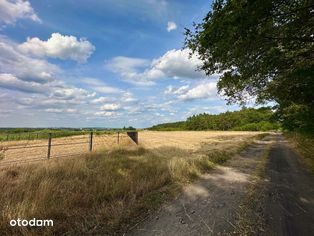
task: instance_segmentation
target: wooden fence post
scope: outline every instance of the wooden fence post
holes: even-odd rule
[[[117,141],[118,145],[120,141],[119,138],[120,140],[119,133],[121,132],[118,132]]]
[[[48,135],[48,151],[47,158],[50,159],[51,149],[51,144],[52,136],[50,132]]]
[[[127,134],[137,145],[138,143],[138,132],[136,131],[130,131],[132,132],[127,132]]]
[[[92,151],[93,147],[93,132],[90,133],[89,144],[89,151]]]

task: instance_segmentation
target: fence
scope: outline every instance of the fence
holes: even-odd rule
[[[119,132],[108,134],[101,134],[90,132],[89,134],[75,135],[63,137],[54,137],[52,133],[48,133],[45,138],[20,140],[8,141],[4,141],[0,142],[0,166],[10,164],[42,160],[48,160],[52,158],[86,155],[86,153],[102,149],[108,149],[116,146],[129,145],[133,143],[138,144],[138,132]]]

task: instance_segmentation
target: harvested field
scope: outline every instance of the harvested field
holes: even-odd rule
[[[160,131],[139,131],[140,146],[151,150],[163,147],[180,148],[195,153],[202,153],[210,151],[220,151],[228,149],[230,151],[238,148],[238,144],[252,137],[261,133],[262,132],[214,131],[178,131],[174,132]],[[0,165],[25,162],[29,161],[47,159],[48,139],[43,139],[41,140],[4,141],[0,143],[4,150],[2,160],[0,161]],[[77,135],[79,136],[74,136],[52,139],[51,158],[67,157],[88,154],[89,146],[89,135]],[[131,147],[135,145],[125,133],[119,133],[119,145],[118,142],[118,133],[113,134],[99,135],[93,135],[93,151],[99,151],[104,149],[109,150],[118,147]]]
[[[120,235],[152,212],[158,209],[163,202],[176,196],[185,185],[213,169],[215,165],[225,162],[234,154],[253,141],[260,134],[256,132],[157,132],[143,131],[139,133],[139,146],[133,145],[130,140],[126,139],[129,144],[111,146],[108,150],[104,144],[94,154],[70,159],[64,158],[54,158],[50,161],[31,163],[24,165],[12,165],[0,168],[0,188],[4,190],[0,197],[0,232],[4,235],[109,235]],[[10,227],[7,223],[13,218],[34,219],[39,218],[50,219],[54,220],[54,227],[36,228]],[[112,139],[118,138],[111,135]],[[56,143],[62,139],[56,139]],[[102,147],[106,151],[101,151]]]
[[[149,149],[153,149],[161,147],[174,147],[195,152],[203,153],[207,151],[221,151],[225,150],[236,149],[242,141],[248,140],[257,135],[262,134],[262,132],[254,132],[232,131],[174,131],[170,132],[166,131],[144,131],[139,133],[139,139],[140,144],[145,148]]]
[[[37,160],[47,159],[48,142],[48,138],[46,139],[36,140],[32,140],[10,141],[0,142],[0,150],[3,149],[2,153],[3,159],[0,161],[0,165],[25,162]],[[72,156],[85,155],[89,150],[89,135],[77,135],[79,136],[74,136],[59,138],[52,138],[51,146],[51,158],[68,157]],[[105,149],[110,149],[118,147],[118,135],[116,132],[115,134],[97,135],[93,135],[93,151],[99,151]],[[119,146],[130,146],[134,145],[131,139],[124,133],[119,133]]]

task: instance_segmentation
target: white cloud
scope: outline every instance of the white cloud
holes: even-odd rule
[[[194,87],[190,88],[190,86],[189,85],[185,85],[178,88],[173,88],[172,86],[168,86],[165,92],[165,94],[171,95],[175,95],[179,100],[186,101],[200,99],[218,99],[216,83],[215,81],[207,81],[199,84]]]
[[[41,84],[34,82],[25,81],[21,80],[14,76],[15,75],[5,73],[1,73],[0,76],[0,87],[2,88],[19,91],[29,93],[44,93],[46,88],[41,85]]]
[[[138,101],[138,99],[136,99],[132,93],[128,92],[124,92],[121,98],[120,99],[122,102],[129,103]]]
[[[57,97],[42,95],[34,95],[30,97],[20,98],[16,101],[21,105],[30,108],[42,109],[47,108],[53,108],[68,107],[87,104],[86,103],[86,102],[80,98],[66,99],[61,98]]]
[[[2,22],[5,24],[13,24],[19,19],[30,19],[36,22],[42,22],[36,14],[29,1],[19,0],[0,0],[0,22]]]
[[[4,73],[0,73],[0,88],[3,88],[15,91],[25,92],[26,93],[43,94],[48,96],[51,98],[57,98],[65,100],[78,99],[82,99],[92,96],[89,92],[83,89],[70,86],[67,85],[61,81],[56,80],[42,84],[37,82],[31,81],[24,81],[12,74]]]
[[[91,93],[84,89],[71,86],[65,84],[64,82],[55,80],[55,81],[50,82],[42,84],[31,81],[23,81],[11,74],[2,73],[0,76],[0,88],[5,89],[11,90],[13,95],[11,99],[15,101],[20,105],[24,107],[39,109],[49,108],[58,109],[72,109],[71,106],[84,106],[84,104],[90,104],[90,101],[95,98],[95,94]],[[64,110],[65,112],[70,113],[70,110]],[[27,97],[23,96],[27,93],[29,94]],[[15,92],[23,92],[18,94]]]
[[[0,86],[1,92],[8,90],[10,90],[12,104],[7,106],[14,106],[18,109],[25,109],[26,113],[31,114],[32,109],[40,109],[47,112],[61,113],[76,113],[77,107],[83,108],[83,110],[87,110],[92,103],[91,101],[95,99],[97,94],[78,87],[66,84],[66,83],[58,78],[61,71],[56,65],[48,63],[47,60],[35,58],[30,55],[26,55],[21,51],[17,49],[18,45],[14,42],[3,36],[0,36]],[[95,106],[93,110],[97,110]]]
[[[93,104],[96,104],[110,102],[112,101],[112,98],[106,97],[99,97],[94,99],[90,102]]]
[[[19,45],[18,47],[21,52],[33,55],[40,57],[49,57],[63,59],[71,59],[81,63],[86,62],[96,48],[90,42],[83,38],[78,39],[74,36],[70,36],[62,35],[59,33],[53,33],[47,41],[43,41],[36,37],[34,38],[27,38],[27,41]]]
[[[106,68],[114,72],[119,74],[121,78],[129,82],[140,85],[153,85],[155,80],[162,79],[170,78],[177,79],[181,78],[196,79],[205,78],[206,76],[203,72],[198,70],[198,67],[202,65],[201,60],[194,54],[190,57],[190,49],[176,50],[174,49],[169,51],[162,56],[149,62],[149,60],[138,58],[116,57],[109,61],[105,63]]]
[[[3,73],[7,73],[12,74],[18,77],[19,79],[27,81],[32,81],[41,83],[45,83],[53,80],[53,77],[58,73],[62,71],[59,67],[44,60],[32,58],[32,57],[25,55],[18,50],[17,49],[17,44],[8,39],[4,37],[0,37],[0,71]]]
[[[97,116],[101,116],[108,117],[117,115],[117,113],[115,112],[102,111],[100,112],[96,112],[95,115]]]
[[[150,62],[149,60],[140,58],[135,58],[120,56],[116,57],[114,57],[114,58],[106,62],[105,65],[106,68],[114,72],[119,72],[119,73],[123,72],[130,73],[134,72],[135,73],[137,68],[140,68],[145,66],[149,66]]]
[[[167,24],[167,31],[169,32],[174,30],[177,29],[177,26],[175,22],[169,21]]]
[[[178,78],[187,78],[191,79],[204,78],[205,74],[201,71],[196,70],[202,65],[201,60],[194,54],[190,57],[191,52],[189,49],[177,50],[173,49],[164,54],[163,56],[157,59],[153,60],[152,64],[150,69],[146,71],[146,74],[150,76],[153,79],[157,79],[161,77],[161,75],[164,77],[168,77],[177,79]]]
[[[72,108],[64,109],[53,108],[49,108],[44,110],[47,112],[52,113],[78,113],[78,110],[76,109],[70,109]]]
[[[189,86],[187,85],[182,86],[178,88],[174,88],[174,87],[170,85],[170,86],[167,87],[165,91],[165,94],[179,95],[182,94],[187,93],[189,89]]]
[[[118,93],[122,93],[123,91],[124,90],[115,87],[109,86],[105,83],[102,81],[98,79],[92,78],[85,78],[81,79],[82,82],[88,85],[95,91],[102,93],[107,93],[111,94]]]
[[[115,111],[120,109],[121,107],[121,105],[119,104],[113,103],[111,104],[105,104],[99,108],[101,109],[99,110],[108,111]]]
[[[94,94],[89,93],[89,92],[84,89],[75,87],[65,86],[61,86],[63,87],[55,87],[51,89],[51,93],[50,96],[56,98],[58,98],[64,100],[71,100],[73,99],[82,101],[86,99],[86,98],[93,97]]]
[[[115,73],[119,74],[121,78],[127,81],[137,85],[150,85],[155,84],[151,81],[150,81],[143,79],[143,75],[141,75],[138,71],[142,70],[150,66],[151,61],[147,59],[139,58],[125,57],[123,56],[113,57],[112,59],[105,62],[105,68]]]

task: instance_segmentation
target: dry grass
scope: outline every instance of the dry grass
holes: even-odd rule
[[[249,143],[256,133],[240,134],[237,140],[233,134],[231,139],[226,138],[226,145],[229,149],[222,152],[223,143],[222,132],[215,137],[217,142],[209,143],[207,134],[194,143],[188,139],[191,148],[186,148],[186,144],[179,143],[184,141],[183,134],[187,137],[194,137],[199,132],[180,132],[177,145],[160,146],[155,143],[151,145],[144,142],[144,134],[139,134],[145,147],[116,148],[108,152],[103,151],[83,158],[54,160],[48,162],[8,167],[0,171],[2,193],[0,197],[0,208],[1,212],[0,225],[1,235],[46,235],[65,234],[69,235],[76,234],[113,234],[124,230],[144,216],[150,211],[159,207],[162,202],[176,193],[181,186],[193,180],[202,174],[209,171],[215,164],[224,161],[233,153]],[[40,228],[10,227],[9,220],[18,218],[27,219],[54,219],[54,227]],[[173,138],[172,132],[162,132],[158,135],[169,134],[169,138]],[[168,144],[166,136],[162,141]]]
[[[285,133],[285,135],[288,139],[294,148],[300,155],[301,159],[300,161],[305,165],[307,169],[314,173],[314,137],[312,136],[302,134],[298,133]]]

